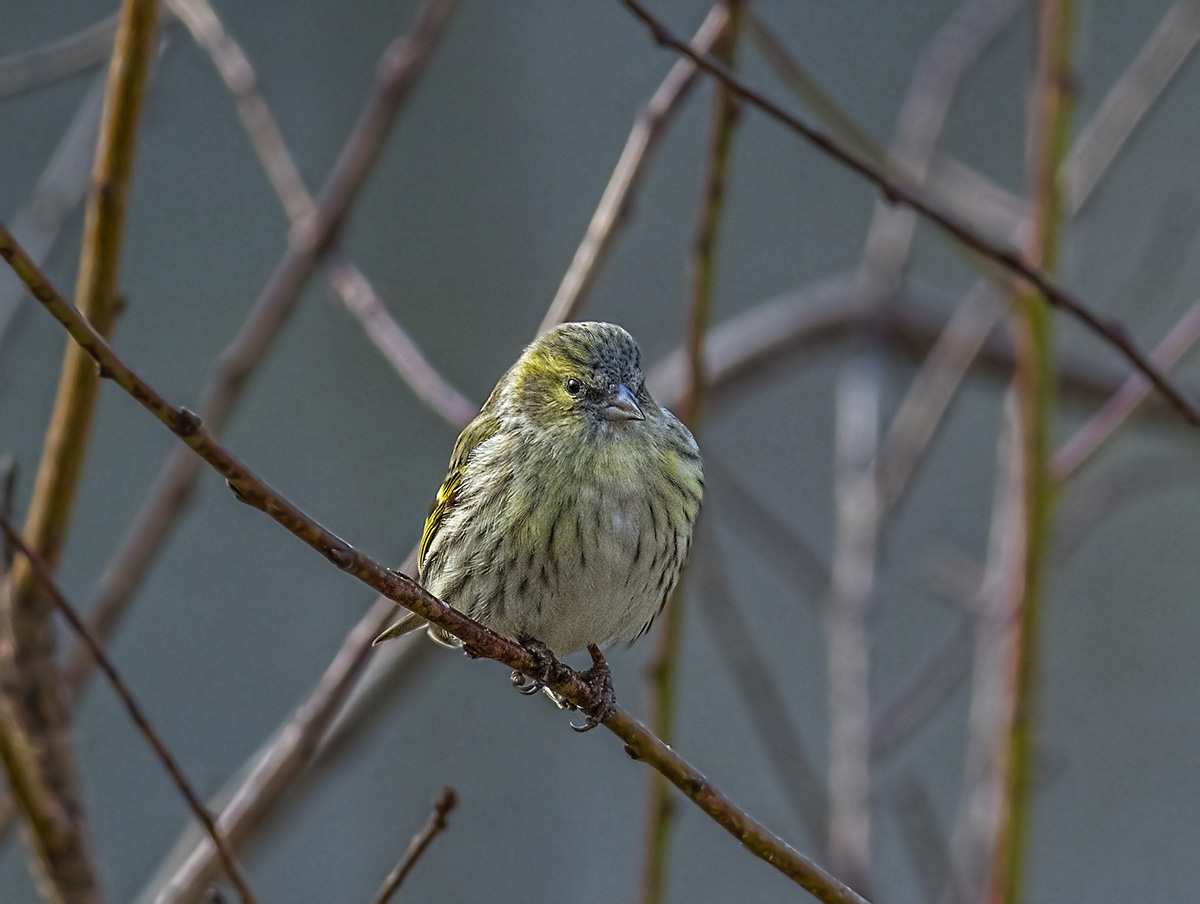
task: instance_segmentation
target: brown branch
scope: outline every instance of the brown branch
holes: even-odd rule
[[[697,80],[698,70],[694,63],[683,59],[676,63],[637,117],[618,161],[568,270],[564,276],[538,330],[539,335],[578,315],[595,280],[630,212],[632,200],[647,166],[666,130]],[[707,53],[722,36],[728,23],[728,14],[724,3],[718,3],[712,9],[693,38],[693,45],[700,53]]]
[[[387,48],[378,66],[376,86],[346,141],[314,211],[293,228],[288,248],[243,324],[222,353],[217,367],[200,397],[199,414],[213,432],[222,430],[253,372],[263,360],[284,322],[294,310],[305,285],[336,237],[383,146],[384,140],[427,61],[453,5],[453,0],[431,0],[419,16],[410,36],[399,38]],[[125,608],[191,497],[201,468],[196,458],[179,448],[170,455],[103,577],[88,607],[92,632],[103,641],[111,635]],[[65,667],[66,680],[74,698],[86,683],[91,670],[91,658],[81,649]]]
[[[17,549],[30,565],[36,580],[71,627],[89,649],[125,707],[130,718],[147,741],[190,808],[215,845],[226,874],[234,885],[244,904],[254,904],[254,897],[241,870],[217,829],[212,817],[187,779],[178,763],[149,721],[145,713],[105,652],[88,630],[58,587],[47,563],[24,542],[8,518],[0,514],[0,527],[8,543]]]
[[[2,706],[0,710],[0,752],[13,794],[30,830],[35,868],[42,894],[49,900],[84,904],[100,900],[99,880],[91,852],[68,732],[67,702],[54,655],[53,610],[27,559],[19,559],[6,582],[0,617],[0,669],[4,674]],[[126,0],[122,3],[109,72],[85,224],[76,295],[80,315],[101,336],[109,334],[117,313],[116,289],[127,195],[137,137],[137,124],[156,37],[157,0]],[[24,529],[30,547],[53,568],[59,559],[84,458],[98,390],[98,378],[92,361],[72,342],[67,349]]]
[[[447,816],[457,803],[456,791],[450,787],[446,787],[435,805],[425,826],[412,838],[402,859],[388,876],[374,899],[372,904],[388,904],[415,864],[435,837],[448,827]]]
[[[1015,249],[1003,246],[982,235],[968,224],[937,209],[919,193],[901,184],[830,137],[799,119],[749,86],[711,56],[697,53],[671,32],[636,0],[619,0],[647,26],[656,41],[691,59],[702,69],[716,78],[739,97],[805,138],[825,154],[876,186],[888,201],[910,207],[961,244],[1028,283],[1041,294],[1049,306],[1065,311],[1121,354],[1151,381],[1157,390],[1189,424],[1200,427],[1200,411],[1183,394],[1135,345],[1121,324],[1103,319],[1081,300],[1057,284],[1045,271],[1029,262]]]
[[[234,98],[236,109],[261,163],[292,224],[314,215],[317,205],[308,190],[258,84],[256,73],[240,45],[229,35],[207,0],[167,0],[168,7],[177,15],[199,46],[204,49]],[[463,427],[479,409],[432,366],[416,344],[388,312],[384,303],[360,269],[337,248],[330,253],[329,283],[361,325],[367,335],[420,400],[454,426]],[[433,50],[432,40],[421,51],[427,54]]]
[[[557,661],[544,671],[537,657],[520,645],[501,637],[429,594],[409,577],[386,569],[303,514],[299,509],[278,495],[213,438],[197,415],[171,405],[151,386],[135,373],[57,291],[14,241],[6,227],[0,224],[0,254],[30,288],[33,295],[99,365],[101,375],[115,382],[224,477],[238,499],[268,515],[340,569],[462,640],[468,654],[498,661],[523,674],[536,677],[586,714],[597,712],[601,703],[578,673]],[[619,708],[602,723],[624,741],[630,754],[657,769],[699,807],[751,851],[827,903],[862,902],[862,898],[737,808],[697,771],[637,721]]]

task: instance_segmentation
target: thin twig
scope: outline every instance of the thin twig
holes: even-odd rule
[[[402,859],[388,876],[374,899],[372,904],[387,904],[391,899],[415,864],[434,838],[448,827],[447,816],[457,803],[456,791],[450,787],[446,787],[435,805],[425,826],[412,838]]]
[[[116,383],[224,477],[237,499],[263,512],[340,569],[458,638],[472,655],[499,661],[523,674],[536,677],[587,715],[598,711],[602,702],[578,673],[558,661],[547,666],[524,647],[498,635],[429,594],[410,577],[387,570],[301,512],[298,508],[277,494],[212,437],[197,415],[170,404],[151,386],[135,373],[60,294],[13,240],[10,232],[0,223],[0,253],[31,290],[34,296],[99,365],[101,375]],[[740,810],[695,769],[637,721],[618,707],[602,724],[622,740],[630,754],[661,772],[704,812],[731,834],[746,848],[828,904],[860,904],[864,899]]]
[[[692,282],[686,342],[687,391],[679,410],[681,419],[695,433],[699,434],[699,418],[708,388],[704,348],[710,322],[715,282],[717,248],[723,218],[731,152],[739,114],[738,101],[723,85],[716,86],[707,162],[700,215],[693,247]],[[685,591],[681,580],[660,617],[655,647],[646,668],[651,700],[651,724],[656,734],[669,744],[674,736],[677,664],[683,621]],[[642,904],[660,904],[664,899],[670,839],[674,813],[670,788],[660,775],[651,775],[647,791],[647,823],[641,893]],[[743,0],[723,0],[729,24],[712,44],[713,53],[728,67],[735,63],[743,13]]]
[[[702,69],[712,75],[742,99],[802,136],[824,153],[876,186],[890,202],[909,206],[958,242],[1027,282],[1042,295],[1049,306],[1065,311],[1108,344],[1115,348],[1138,370],[1145,374],[1174,409],[1191,425],[1200,427],[1200,411],[1184,395],[1133,343],[1122,324],[1105,320],[1080,299],[1057,284],[1045,271],[1029,262],[1015,249],[1003,246],[984,236],[966,223],[937,209],[919,193],[901,184],[830,137],[799,119],[752,88],[709,55],[699,54],[672,33],[636,0],[619,0],[647,25],[656,41],[693,60]]]
[[[291,222],[295,224],[315,214],[316,202],[308,190],[258,84],[256,73],[241,47],[226,30],[207,0],[167,0],[168,5],[209,57],[234,98],[238,115],[250,138],[257,155]],[[479,409],[434,368],[415,343],[392,316],[362,271],[337,248],[330,252],[329,282],[372,341],[421,401],[454,426],[463,427]]]
[[[254,904],[255,900],[244,875],[200,798],[191,786],[178,763],[154,728],[143,710],[101,646],[89,632],[78,614],[59,589],[47,563],[25,543],[7,517],[0,515],[0,527],[8,543],[15,547],[28,562],[38,582],[67,622],[89,649],[125,707],[130,718],[141,732],[216,848],[224,869],[244,904]]]
[[[633,199],[646,168],[667,128],[698,78],[697,66],[689,60],[680,60],[674,64],[664,80],[638,115],[617,163],[568,270],[564,276],[538,330],[539,336],[562,322],[574,319],[582,307],[608,254],[628,217]],[[728,23],[728,14],[724,3],[718,3],[712,9],[693,38],[693,45],[700,53],[707,53],[722,36]]]
[[[67,701],[54,653],[53,611],[26,558],[15,562],[4,591],[0,664],[5,676],[0,732],[0,751],[10,786],[29,827],[35,868],[44,898],[86,904],[100,900],[99,879],[91,851],[68,730]],[[117,314],[116,290],[127,198],[143,95],[155,49],[157,0],[123,0],[108,74],[75,294],[78,312],[101,337],[109,334]],[[29,546],[53,569],[64,545],[73,502],[86,451],[99,383],[93,361],[73,342],[66,349],[50,424],[47,431],[24,528]]]
[[[43,46],[0,59],[0,99],[11,97],[55,83],[103,63],[109,57],[117,29],[118,15],[113,14],[77,32]]]
[[[293,228],[288,248],[243,324],[225,349],[200,398],[199,414],[214,432],[222,430],[247,385],[250,376],[265,357],[279,331],[298,303],[301,291],[338,234],[383,145],[389,131],[426,64],[453,4],[453,0],[428,0],[410,35],[391,42],[377,69],[377,83],[344,146],[320,196],[315,212]],[[168,458],[102,578],[88,607],[90,628],[103,642],[108,638],[190,499],[201,469],[196,458],[178,448]],[[80,649],[64,669],[72,698],[83,689],[91,670],[90,658]]]

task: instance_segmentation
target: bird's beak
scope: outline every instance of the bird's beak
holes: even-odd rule
[[[621,384],[610,396],[601,412],[606,419],[615,421],[632,420],[644,420],[644,415],[633,394],[626,385]]]

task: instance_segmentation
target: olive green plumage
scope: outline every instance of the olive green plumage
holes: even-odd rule
[[[703,489],[701,458],[691,433],[670,412],[657,406],[645,388],[639,347],[623,328],[607,323],[566,323],[535,341],[501,379],[477,417],[463,430],[455,445],[447,475],[426,522],[419,552],[419,579],[430,592],[499,633],[513,639],[537,639],[559,655],[590,645],[632,640],[644,632],[667,601],[688,551]],[[419,616],[405,611],[376,639],[376,644],[426,624]],[[457,641],[431,625],[430,635],[445,644]]]

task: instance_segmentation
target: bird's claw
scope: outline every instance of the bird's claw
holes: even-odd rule
[[[571,728],[580,733],[589,731],[609,718],[616,711],[616,700],[609,667],[598,647],[590,644],[588,650],[593,662],[592,667],[580,675],[588,686],[595,704],[582,727],[571,722]]]
[[[510,681],[519,692],[527,696],[534,695],[539,691],[545,689],[552,666],[556,661],[552,653],[544,643],[531,637],[519,637],[520,644],[529,652],[536,662],[536,667],[532,675],[528,675],[515,670],[511,674]]]

